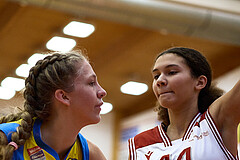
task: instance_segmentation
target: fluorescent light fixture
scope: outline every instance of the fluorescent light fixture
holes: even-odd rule
[[[101,111],[100,114],[105,114],[109,113],[112,109],[113,107],[111,103],[106,102],[105,101],[101,107]]]
[[[29,71],[31,68],[31,66],[27,64],[23,64],[19,66],[16,70],[16,74],[21,77],[28,77],[29,73]]]
[[[126,94],[136,95],[140,95],[144,93],[148,90],[148,86],[146,84],[137,82],[130,81],[121,86],[121,89],[120,87],[121,92],[122,92]]]
[[[64,34],[65,34],[78,37],[83,38],[87,37],[94,32],[95,28],[93,25],[85,23],[74,21],[70,22],[63,30]]]
[[[6,77],[1,83],[1,85],[2,87],[12,89],[16,91],[19,91],[25,87],[25,83],[24,79],[17,78],[11,77]]]
[[[12,96],[13,98],[15,94],[15,90],[3,87],[0,86],[0,99],[3,99],[8,100],[12,98]]]
[[[47,42],[46,47],[50,50],[57,51],[66,52],[71,50],[75,47],[76,43],[76,41],[72,39],[68,38],[60,37],[56,36],[54,37]]]
[[[40,60],[44,59],[47,55],[48,54],[44,54],[36,53],[32,55],[28,60],[29,61],[27,61],[30,66],[34,66],[37,62],[39,60]]]

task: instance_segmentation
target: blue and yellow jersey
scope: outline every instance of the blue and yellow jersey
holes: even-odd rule
[[[60,160],[58,155],[56,151],[42,141],[40,131],[40,127],[42,122],[40,120],[36,119],[34,123],[33,130],[32,130],[30,138],[26,141],[24,145],[19,148],[15,151],[14,150],[13,160]],[[73,144],[66,157],[65,160],[89,160],[89,150],[87,142],[87,140],[79,133],[77,139],[74,144]],[[0,130],[2,130],[7,136],[9,143],[11,140],[11,136],[12,132],[15,132],[17,127],[19,126],[21,120],[19,121],[18,121],[7,123],[0,124]]]

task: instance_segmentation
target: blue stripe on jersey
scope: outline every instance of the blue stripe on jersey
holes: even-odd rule
[[[42,123],[42,121],[38,119],[36,119],[33,127],[33,132],[34,138],[38,146],[40,147],[52,155],[54,158],[59,159],[59,157],[56,151],[54,150],[49,146],[42,141],[41,136],[40,127]]]
[[[39,147],[46,151],[50,154],[57,160],[59,160],[59,157],[56,151],[42,141],[41,136],[40,128],[42,123],[42,121],[38,119],[36,119],[33,126],[33,133],[35,141]],[[7,135],[8,141],[9,143],[11,140],[12,131],[13,132],[15,132],[17,127],[19,126],[19,124],[14,122],[15,123],[6,123],[0,124],[0,130],[1,130]],[[79,132],[78,137],[78,139],[80,143],[82,150],[82,160],[89,160],[89,149],[87,141]],[[23,157],[24,145],[23,145],[19,147],[17,151],[14,152],[13,159],[11,160],[18,160],[23,159]],[[68,157],[67,155],[66,158]]]
[[[21,148],[18,148],[17,152],[15,152],[17,151],[13,152],[13,156],[12,160],[22,160],[23,158],[23,154],[24,146],[23,145],[19,147]]]
[[[87,141],[80,133],[78,134],[80,141],[81,145],[83,154],[83,160],[89,160],[89,150],[87,142]]]
[[[1,125],[0,123],[0,130],[2,130],[5,134],[6,135],[7,135],[8,142],[11,142],[11,138],[12,132],[16,132],[16,128],[20,125],[16,123],[12,123],[10,124],[12,125],[8,125],[11,123],[2,123]]]

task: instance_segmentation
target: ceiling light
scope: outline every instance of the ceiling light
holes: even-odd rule
[[[121,89],[120,87],[121,92],[122,92],[126,94],[136,95],[140,95],[144,93],[148,90],[148,86],[146,84],[137,82],[130,81],[121,86]]]
[[[44,59],[47,55],[48,54],[44,54],[36,53],[32,55],[28,60],[29,61],[27,61],[30,66],[34,66],[37,62],[39,60],[40,60]]]
[[[47,42],[46,46],[49,50],[58,51],[65,52],[69,51],[73,49],[74,46],[75,48],[76,42],[76,41],[72,39],[68,38],[60,37],[56,36],[54,37]]]
[[[100,114],[105,114],[109,113],[112,109],[113,107],[111,103],[106,102],[105,101],[101,107],[101,111]]]
[[[3,87],[0,87],[0,99],[3,99],[8,100],[12,98],[15,94],[15,90]]]
[[[85,23],[74,21],[73,21],[69,23],[63,30],[64,33],[68,35],[84,38],[87,37],[94,32],[95,28],[93,25]]]
[[[6,77],[1,83],[1,85],[2,87],[12,89],[16,91],[19,91],[25,87],[25,83],[24,79],[17,78],[11,77]]]
[[[19,66],[16,70],[16,74],[21,77],[28,77],[29,73],[29,71],[31,68],[31,66],[27,64],[23,64]]]

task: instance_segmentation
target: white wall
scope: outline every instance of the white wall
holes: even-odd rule
[[[113,146],[114,128],[114,113],[112,112],[109,113],[104,115],[101,115],[101,119],[100,123],[88,126],[87,126],[80,131],[86,139],[90,140],[90,141],[98,146],[102,151],[108,160],[112,160]]]
[[[215,80],[214,80],[217,84],[217,86],[227,92],[228,91],[234,86],[234,83],[235,85],[237,81],[240,80],[240,66],[231,71],[226,74],[225,74],[221,76]]]

